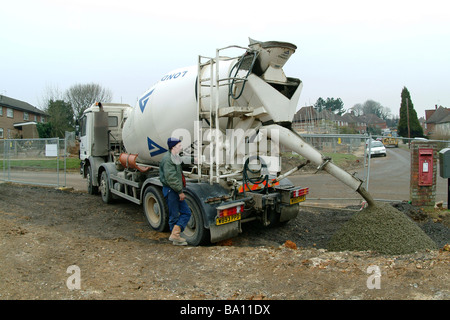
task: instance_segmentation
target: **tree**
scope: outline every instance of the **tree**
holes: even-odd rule
[[[319,112],[323,111],[325,109],[326,105],[325,100],[324,101],[322,97],[319,97],[314,106],[315,109]]]
[[[89,84],[78,84],[74,85],[67,90],[65,94],[65,100],[69,102],[72,106],[74,114],[77,120],[82,116],[83,112],[95,102],[111,102],[112,98],[112,93],[109,89],[102,88],[99,84],[91,83]]]
[[[363,105],[363,112],[365,115],[370,114],[374,114],[378,117],[384,120],[385,120],[389,117],[390,113],[390,112],[389,108],[383,107],[379,102],[372,100],[367,100]]]
[[[51,126],[52,134],[53,137],[58,137],[63,138],[65,135],[65,131],[74,131],[74,115],[73,110],[71,104],[62,100],[50,100],[47,107],[46,112],[49,116],[49,122]],[[41,129],[46,129],[45,127]]]
[[[391,111],[388,107],[383,107],[379,102],[372,100],[368,100],[362,104],[359,103],[354,105],[352,109],[354,114],[354,115],[359,116],[373,114],[380,118],[384,120],[387,120],[391,115]]]
[[[410,94],[406,87],[404,87],[401,92],[401,96],[400,117],[397,130],[399,135],[403,137],[408,137],[412,138],[417,137],[423,137],[423,129],[421,126],[412,102]]]
[[[380,103],[373,100],[367,100],[363,105],[363,113],[366,115],[370,114],[374,114],[379,117],[380,112],[379,111],[382,107]]]
[[[39,136],[39,138],[53,138],[52,134],[53,130],[52,125],[50,122],[44,122],[46,123],[39,122],[36,126]]]
[[[314,106],[315,109],[320,112],[324,110],[328,110],[336,114],[341,115],[345,112],[344,105],[344,104],[340,98],[334,99],[336,98],[327,98],[325,101],[323,98],[319,97],[315,105]]]
[[[59,88],[57,85],[47,85],[44,91],[44,93],[41,99],[39,99],[38,104],[38,105],[41,110],[45,110],[48,108],[49,102],[49,101],[54,100],[52,101],[60,100],[64,100],[64,94]]]
[[[362,104],[358,103],[359,104],[355,104],[351,109],[352,110],[354,115],[356,116],[360,116],[364,115],[364,108]]]

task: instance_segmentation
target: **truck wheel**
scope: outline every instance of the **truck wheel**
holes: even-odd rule
[[[91,166],[88,166],[87,171],[86,177],[87,181],[87,190],[89,194],[94,195],[98,193],[98,187],[93,185],[93,177],[92,170]]]
[[[185,229],[182,234],[182,237],[185,238],[189,245],[196,246],[203,244],[207,242],[209,232],[204,226],[204,221],[202,213],[199,206],[197,204],[196,200],[190,195],[186,193],[186,201],[191,211],[191,217]]]
[[[145,190],[143,198],[144,214],[151,228],[156,231],[163,232],[169,230],[168,219],[168,207],[165,199],[161,191],[157,187],[151,186]]]
[[[108,176],[106,171],[103,171],[101,175],[101,179],[99,188],[100,190],[101,196],[104,203],[111,203],[112,199],[112,195],[109,186],[109,181]]]

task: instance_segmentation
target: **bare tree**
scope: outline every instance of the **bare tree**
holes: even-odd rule
[[[374,114],[378,116],[380,116],[380,111],[382,107],[380,103],[373,100],[367,100],[363,105],[364,114]]]
[[[388,119],[391,115],[391,111],[389,108],[382,106],[379,102],[372,100],[368,100],[362,104],[358,103],[359,104],[356,104],[351,108],[356,116],[374,114],[380,118],[384,120]]]
[[[78,84],[74,85],[68,89],[65,93],[65,100],[71,103],[76,119],[80,118],[85,109],[86,109],[94,103],[97,102],[111,102],[112,98],[112,93],[109,89],[102,88],[99,84],[91,83],[89,84]]]
[[[382,107],[380,111],[381,118],[385,120],[387,120],[387,119],[392,117],[392,114],[390,108],[386,107]]]
[[[42,97],[38,100],[38,108],[44,111],[48,108],[50,100],[51,101],[64,100],[64,94],[59,88],[56,84],[56,86],[48,84],[47,84],[45,90],[44,88],[44,93]]]
[[[352,110],[354,115],[356,116],[360,116],[364,114],[363,105],[359,103],[357,104],[356,104],[350,109]]]

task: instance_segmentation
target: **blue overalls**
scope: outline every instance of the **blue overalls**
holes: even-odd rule
[[[169,211],[169,226],[171,231],[175,225],[181,226],[180,227],[183,232],[188,223],[191,215],[191,211],[186,202],[186,200],[180,201],[179,194],[169,187],[163,185],[163,194],[167,202]]]

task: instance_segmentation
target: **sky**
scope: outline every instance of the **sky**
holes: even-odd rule
[[[390,109],[392,114],[398,116],[403,86],[408,89],[418,116],[424,116],[424,111],[439,105],[450,108],[450,20],[448,16],[448,0],[415,1],[391,0],[366,1],[356,0],[274,1],[258,0],[197,1],[85,0],[15,0],[2,2],[0,20],[0,94],[24,101],[40,108],[49,88],[63,92],[74,84],[97,83],[113,92],[113,102],[135,105],[138,98],[164,75],[172,70],[197,64],[199,55],[214,56],[216,49],[231,45],[248,46],[248,37],[262,41],[283,41],[295,44],[298,48],[284,67],[285,75],[303,80],[303,90],[297,108],[314,104],[319,97],[342,98],[345,110],[368,100],[373,100]]]

